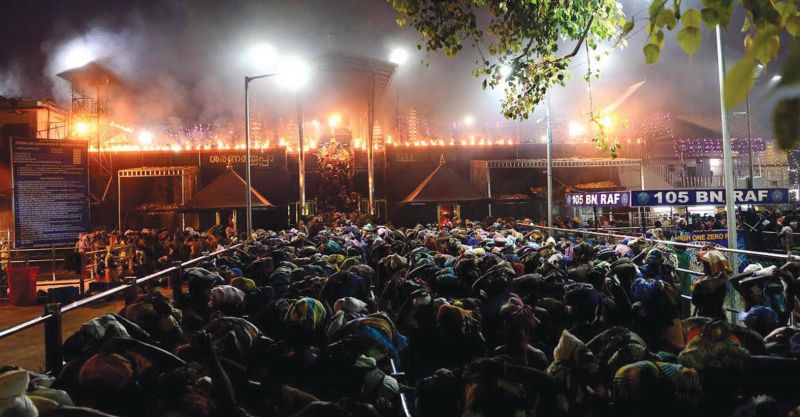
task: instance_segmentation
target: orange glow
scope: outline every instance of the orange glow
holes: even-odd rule
[[[613,130],[614,124],[614,120],[612,116],[610,115],[605,115],[598,119],[598,123],[604,130],[608,131]]]
[[[329,116],[328,123],[331,128],[335,128],[338,127],[341,122],[342,118],[340,114],[336,113],[335,113]]]
[[[90,132],[90,127],[88,123],[80,121],[75,123],[74,127],[74,131],[79,135],[85,135]]]

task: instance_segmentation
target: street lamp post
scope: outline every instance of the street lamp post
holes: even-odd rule
[[[552,114],[550,93],[549,90],[546,94],[546,111],[547,133],[546,143],[547,173],[547,224],[551,229],[553,226],[553,183],[552,185],[553,177],[552,141],[553,137],[552,120]]]
[[[728,237],[728,248],[737,248],[737,230],[734,195],[734,174],[733,176],[731,141],[729,129],[727,110],[724,99],[725,62],[721,28],[718,24],[716,27],[716,40],[720,99],[723,152],[726,205],[726,213]],[[731,264],[734,271],[738,271],[738,261],[737,257],[734,253],[731,257]]]
[[[249,88],[250,83],[255,80],[274,76],[276,73],[270,73],[251,77],[246,75],[244,79],[245,97],[245,123],[246,127],[245,134],[246,166],[245,170],[246,176],[246,228],[248,240],[252,234],[252,194],[251,171],[250,127],[250,111]]]
[[[300,214],[305,216],[306,212],[305,176],[305,161],[303,120],[303,110],[302,103],[299,93],[296,97],[297,101],[298,145],[299,145],[298,162],[298,176],[299,192]]]

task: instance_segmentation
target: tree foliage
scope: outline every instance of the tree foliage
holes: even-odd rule
[[[420,34],[418,48],[433,52],[442,51],[449,55],[457,55],[466,43],[480,52],[473,74],[482,78],[483,87],[503,87],[505,94],[502,106],[506,118],[527,118],[552,85],[564,85],[572,61],[585,43],[592,50],[601,42],[616,41],[624,43],[624,39],[635,27],[635,18],[625,20],[620,3],[614,0],[388,0],[398,12],[398,24],[412,26]],[[782,70],[782,78],[773,93],[780,98],[773,113],[773,123],[779,144],[786,149],[796,148],[800,142],[800,45],[795,44],[794,37],[800,35],[800,0],[700,0],[699,7],[690,7],[681,0],[650,0],[644,28],[649,36],[643,52],[646,63],[657,64],[664,44],[666,31],[676,31],[676,40],[689,57],[698,51],[704,35],[719,25],[730,33],[732,25],[740,26],[746,54],[729,68],[725,81],[727,107],[731,109],[742,102],[750,91],[759,64],[766,66],[776,61],[782,42],[788,41],[790,51]],[[590,114],[600,134],[594,139],[599,148],[610,150],[613,156],[616,147],[607,143],[596,113]],[[736,8],[741,8],[745,17],[743,22],[732,22]],[[589,73],[587,79],[597,75]]]
[[[388,0],[398,12],[398,24],[412,26],[419,34],[419,49],[453,55],[460,53],[465,44],[476,49],[479,56],[472,74],[482,79],[483,88],[503,88],[505,96],[502,106],[504,116],[513,119],[527,119],[537,104],[541,103],[549,87],[565,84],[573,58],[585,47],[595,50],[601,42],[624,42],[621,36],[630,31],[634,26],[625,20],[620,2],[613,0],[463,0],[459,1],[421,0]],[[616,147],[605,142],[601,124],[591,114],[600,134],[595,140],[599,147],[615,152]]]
[[[649,40],[643,51],[648,64],[657,62],[663,45],[664,31],[672,31],[679,27],[677,39],[682,49],[691,56],[699,48],[703,34],[702,27],[710,31],[715,29],[717,25],[727,29],[735,23],[731,21],[737,7],[745,11],[741,29],[746,54],[728,69],[725,80],[725,104],[730,110],[743,102],[753,86],[759,63],[765,67],[776,60],[782,40],[789,40],[792,45],[789,55],[784,65],[782,77],[776,89],[782,96],[773,113],[773,122],[776,138],[784,149],[795,149],[800,143],[800,94],[788,91],[800,82],[800,47],[794,43],[794,37],[800,34],[800,0],[701,0],[699,8],[684,7],[681,0],[652,0],[648,11],[649,22],[646,28],[649,34]],[[670,24],[673,18],[680,18],[680,25]],[[779,91],[784,89],[788,94]]]

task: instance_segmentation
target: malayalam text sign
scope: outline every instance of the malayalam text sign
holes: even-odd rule
[[[643,190],[630,192],[630,202],[632,207],[673,206],[713,205],[721,206],[726,204],[725,189],[708,189],[706,190]],[[789,202],[789,196],[788,189],[774,188],[776,189],[740,189],[734,190],[735,204],[784,204]]]
[[[15,228],[15,244],[17,248],[46,246],[60,244],[72,244],[77,240],[78,234],[90,230],[90,218],[88,172],[88,141],[52,140],[25,138],[11,138],[11,151]]]
[[[629,191],[614,191],[612,192],[575,193],[566,193],[566,203],[570,206],[629,206]]]

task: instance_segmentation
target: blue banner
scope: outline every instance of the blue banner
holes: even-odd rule
[[[34,139],[30,138],[11,138],[11,159],[13,186],[13,204],[15,223],[15,244],[17,248],[38,247],[53,245],[72,244],[77,240],[79,233],[88,231],[90,227],[90,218],[88,172],[88,141]]]
[[[721,206],[726,204],[725,189],[708,189],[706,190],[643,190],[630,192],[631,207],[674,206],[712,205]],[[735,204],[785,204],[789,202],[789,196],[788,189],[774,188],[776,189],[738,189],[734,191]]]
[[[672,240],[676,242],[686,243],[701,244],[711,243],[728,248],[728,232],[726,228],[719,230],[689,231],[677,231]],[[748,249],[746,243],[745,234],[745,230],[737,230],[737,243],[736,248],[744,250]],[[748,264],[746,256],[742,254],[737,254],[740,273]],[[701,250],[697,248],[688,248],[687,251],[692,258]]]
[[[628,206],[630,196],[628,191],[614,191],[610,192],[575,193],[566,193],[566,204],[570,206]]]

